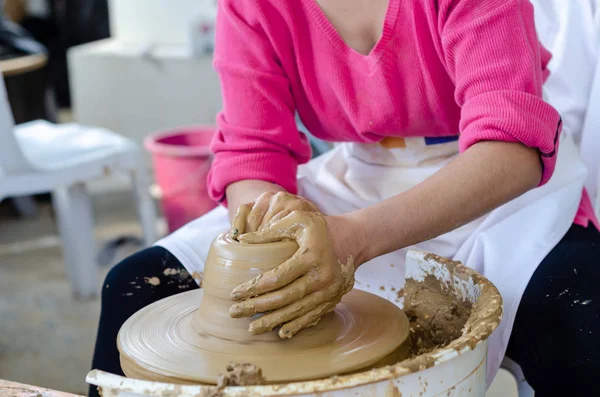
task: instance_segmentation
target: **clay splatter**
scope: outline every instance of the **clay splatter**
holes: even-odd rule
[[[386,393],[386,396],[391,397],[402,397],[402,393],[399,390],[394,384],[393,382],[390,382],[388,386],[388,389]]]
[[[180,270],[171,268],[168,268],[164,270],[163,273],[165,276],[169,276],[176,275],[180,273]]]
[[[150,285],[156,286],[160,285],[160,280],[158,277],[154,277],[148,278],[150,277],[145,277],[144,279],[147,284],[152,284]]]
[[[226,373],[218,376],[217,388],[221,389],[227,386],[236,386],[259,385],[265,383],[265,378],[263,377],[261,368],[249,363],[230,363],[226,368]]]
[[[397,300],[399,300],[403,298],[404,296],[404,288],[401,288],[401,289],[397,291]]]
[[[591,300],[586,300],[582,302],[581,305],[587,305],[591,303],[593,301]]]

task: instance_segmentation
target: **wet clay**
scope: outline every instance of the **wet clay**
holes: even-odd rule
[[[226,373],[219,376],[217,384],[218,389],[228,386],[238,386],[259,385],[263,384],[265,380],[262,374],[262,369],[261,369],[254,365],[249,363],[230,363],[226,369]]]
[[[453,261],[433,254],[427,254],[423,258],[444,267],[450,275],[449,280],[444,281],[431,275],[426,276],[424,280],[418,281],[407,277],[404,292],[404,309],[410,321],[411,357],[395,365],[395,372],[400,373],[405,371],[414,372],[428,368],[436,364],[439,352],[450,349],[462,352],[466,348],[473,349],[481,341],[486,339],[497,328],[503,316],[502,298],[496,287],[481,275],[457,261]],[[473,284],[479,291],[476,298],[467,295],[456,286],[461,284]],[[432,311],[431,305],[440,305],[445,307],[445,311]],[[455,316],[448,316],[446,311],[455,312]]]
[[[203,281],[203,289],[185,292],[159,301],[139,311],[126,322],[119,332],[118,341],[122,368],[126,375],[134,378],[173,383],[187,383],[216,384],[231,361],[249,363],[261,369],[266,384],[315,379],[393,364],[408,356],[408,320],[401,309],[385,299],[360,290],[351,290],[332,311],[325,314],[317,324],[300,332],[290,339],[282,339],[275,330],[256,334],[249,333],[250,324],[258,317],[231,318],[229,310],[232,304],[231,293],[239,285],[275,267],[289,258],[299,249],[294,241],[283,241],[266,244],[245,244],[233,241],[226,236],[221,236],[213,242],[207,259]],[[381,326],[382,318],[386,320],[385,328]]]
[[[432,350],[432,349],[442,347],[461,336],[463,328],[471,314],[471,304],[466,300],[460,301],[456,295],[449,293],[448,289],[435,276],[429,275],[422,282],[418,282],[412,279],[407,279],[405,286],[406,294],[404,302],[404,309],[410,321],[411,353],[416,356]]]
[[[333,255],[327,222],[320,213],[308,211],[292,211],[280,220],[267,224],[258,231],[241,235],[237,238],[242,243],[253,244],[278,241],[289,239],[296,242],[298,248],[292,257],[280,265],[236,287],[231,294],[231,298],[241,302],[231,306],[230,313],[233,318],[247,317],[260,313],[269,313],[249,324],[249,331],[254,334],[268,332],[280,325],[279,336],[283,338],[290,338],[302,329],[316,325],[324,315],[334,310],[344,295],[354,287],[354,264],[351,257],[340,260]]]
[[[265,225],[279,221],[294,211],[299,211],[316,213],[320,213],[317,207],[312,203],[298,196],[282,191],[277,192],[265,192],[258,197],[253,203],[249,203],[239,206],[231,225],[230,236],[237,241],[239,236],[243,234],[263,229]]]

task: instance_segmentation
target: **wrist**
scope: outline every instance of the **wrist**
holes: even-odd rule
[[[230,220],[233,220],[239,206],[243,204],[251,203],[260,196],[263,192],[274,192],[272,193],[285,190],[278,185],[269,182],[257,180],[242,180],[230,184],[226,189],[226,198],[228,203],[228,207]]]
[[[354,236],[358,260],[358,264],[362,264],[380,256],[404,247],[403,240],[403,233],[400,231],[392,231],[400,228],[387,224],[390,219],[390,211],[380,206],[373,206],[343,215],[348,220],[349,224],[348,228]]]
[[[352,257],[356,268],[371,259],[369,250],[370,246],[367,240],[366,230],[358,219],[350,214],[326,217],[329,229],[332,234],[331,238],[334,252],[340,261],[345,261],[349,255]]]

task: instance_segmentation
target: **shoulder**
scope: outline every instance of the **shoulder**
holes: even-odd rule
[[[239,19],[243,20],[250,25],[271,25],[282,18],[293,14],[294,4],[301,2],[296,0],[291,2],[276,0],[219,0],[219,12],[223,14],[234,16]]]
[[[487,19],[502,19],[506,17],[522,17],[526,20],[532,19],[533,15],[533,6],[529,0],[487,0],[483,1],[479,0],[438,0],[438,16],[442,25],[451,26],[453,29],[459,27]]]

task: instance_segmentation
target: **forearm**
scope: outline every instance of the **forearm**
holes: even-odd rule
[[[495,142],[481,142],[474,145],[445,167],[422,183],[407,191],[373,206],[347,214],[347,220],[356,224],[363,232],[364,245],[357,241],[357,258],[359,264],[384,254],[431,239],[455,229],[481,216],[528,191],[538,185],[541,177],[541,165],[538,152],[517,143]]]
[[[264,192],[274,192],[283,191],[284,189],[278,185],[269,182],[258,180],[244,180],[242,181],[236,182],[229,185],[226,190],[226,194],[230,221],[233,220],[238,208],[240,205],[252,202]]]

